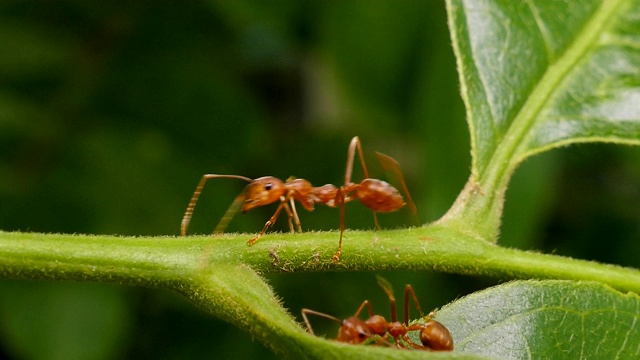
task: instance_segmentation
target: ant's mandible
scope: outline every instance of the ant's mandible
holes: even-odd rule
[[[306,315],[314,315],[326,318],[341,324],[336,341],[352,344],[359,344],[369,339],[374,339],[377,345],[389,345],[388,338],[393,338],[395,345],[401,348],[409,347],[420,350],[443,351],[453,351],[453,339],[448,329],[438,321],[431,319],[433,312],[425,317],[421,309],[414,291],[410,284],[405,286],[404,312],[404,323],[396,320],[396,302],[390,284],[384,279],[378,276],[378,282],[388,296],[391,307],[391,321],[387,322],[383,316],[374,314],[372,306],[367,299],[363,302],[352,317],[342,320],[327,314],[308,309],[302,309],[302,316],[310,334],[315,335]],[[409,294],[413,299],[415,306],[422,318],[427,320],[425,324],[419,323],[409,325]],[[421,344],[414,343],[407,335],[411,331],[419,331]],[[369,313],[369,319],[363,320],[358,317],[366,305]]]
[[[184,215],[181,224],[181,235],[185,236],[190,221],[197,201],[207,180],[215,178],[232,178],[239,179],[249,182],[244,191],[236,198],[219,223],[214,232],[222,232],[239,206],[243,214],[254,208],[280,201],[280,203],[272,217],[265,224],[261,232],[249,240],[247,244],[252,245],[273,225],[283,209],[287,214],[290,231],[294,232],[293,221],[298,231],[302,231],[300,222],[295,205],[296,200],[308,211],[312,211],[315,204],[321,204],[335,208],[340,207],[340,236],[338,249],[332,259],[336,261],[340,260],[345,217],[344,205],[356,199],[373,211],[375,226],[380,229],[376,213],[397,211],[405,205],[404,199],[396,189],[385,181],[369,178],[363,155],[359,138],[355,136],[349,145],[344,184],[339,187],[329,184],[315,188],[308,180],[296,178],[289,178],[284,182],[277,178],[270,176],[261,177],[253,180],[244,176],[232,175],[205,174],[197,186]],[[399,163],[389,156],[376,152],[377,156],[385,169],[394,171],[398,177],[405,193],[411,210],[415,215],[417,211],[408,191],[401,172]],[[351,182],[354,158],[357,150],[365,179],[358,183]]]

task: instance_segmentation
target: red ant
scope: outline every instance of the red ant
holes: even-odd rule
[[[315,204],[323,204],[333,208],[340,207],[340,237],[338,249],[332,259],[336,261],[340,260],[342,240],[344,229],[344,204],[356,199],[374,212],[374,221],[377,228],[381,230],[376,213],[397,211],[405,205],[404,199],[396,189],[385,181],[369,178],[363,155],[359,138],[355,136],[351,141],[348,151],[344,185],[339,187],[329,184],[319,187],[314,187],[308,180],[290,177],[286,182],[271,176],[262,177],[252,180],[244,176],[232,175],[205,174],[196,188],[181,222],[181,235],[185,236],[190,221],[197,201],[207,180],[215,178],[232,178],[239,179],[249,182],[244,191],[234,201],[221,220],[214,232],[222,232],[239,205],[243,214],[254,208],[280,201],[279,205],[272,217],[266,222],[261,232],[249,240],[247,244],[252,245],[273,225],[283,209],[287,212],[290,231],[294,232],[293,221],[298,231],[302,231],[300,221],[295,206],[296,200],[308,211],[312,211]],[[375,152],[385,169],[394,170],[400,181],[412,212],[416,214],[416,208],[411,198],[401,173],[399,163],[389,156]],[[356,149],[359,156],[365,179],[358,183],[352,183],[351,178]]]
[[[307,316],[309,314],[326,318],[341,324],[336,341],[352,344],[359,344],[369,339],[375,339],[377,345],[390,345],[387,341],[390,335],[393,338],[396,346],[402,348],[410,347],[415,349],[437,351],[453,351],[453,339],[447,328],[439,322],[431,319],[433,312],[425,317],[421,309],[414,291],[410,284],[405,286],[404,312],[404,322],[402,323],[396,320],[396,302],[390,284],[383,278],[377,277],[379,284],[388,296],[391,307],[391,322],[387,322],[383,316],[374,314],[372,306],[367,299],[363,302],[352,317],[342,320],[330,315],[307,309],[302,309],[302,316],[309,332],[314,335],[313,331]],[[412,297],[415,305],[422,318],[427,319],[426,323],[416,323],[409,326],[409,293]],[[420,340],[422,345],[413,342],[406,334],[411,331],[420,331]],[[364,321],[358,317],[366,305],[370,317]]]

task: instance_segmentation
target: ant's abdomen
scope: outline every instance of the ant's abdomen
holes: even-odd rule
[[[390,212],[397,211],[405,205],[404,199],[396,189],[388,183],[384,181],[376,179],[365,179],[358,186],[355,193],[359,201],[368,208],[376,212]]]
[[[453,339],[448,329],[442,324],[434,320],[430,320],[420,332],[420,338],[423,345],[431,350],[440,351],[449,351],[453,350]]]

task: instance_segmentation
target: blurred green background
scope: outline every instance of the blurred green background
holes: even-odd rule
[[[469,141],[443,2],[429,1],[186,1],[34,2],[6,0],[0,6],[0,229],[10,231],[174,236],[194,188],[203,173],[306,178],[316,185],[342,182],[349,139],[359,134],[373,176],[385,177],[372,154],[376,149],[400,161],[423,223],[435,220],[448,209],[468,177],[470,165]],[[0,282],[0,357],[13,359],[218,358],[274,357],[264,347],[236,327],[210,318],[170,291],[81,283],[27,282],[4,280]],[[582,145],[531,158],[516,173],[508,192],[500,244],[637,267],[640,250],[640,151],[607,145]],[[388,314],[388,301],[370,273],[266,274],[287,308],[298,317],[302,306],[347,318],[367,298],[381,314]],[[400,290],[405,283],[413,284],[425,311],[501,281],[444,274],[395,272],[383,274]],[[222,178],[206,185],[189,232],[209,233],[244,183]],[[319,206],[313,213],[301,212],[302,227],[307,230],[338,229],[339,213]],[[256,233],[275,209],[271,206],[236,216],[228,230]],[[347,207],[347,228],[373,229],[371,213],[355,203]],[[411,225],[408,212],[380,216],[384,228]],[[338,326],[313,319],[319,332],[333,338]],[[286,231],[286,220],[275,227]]]

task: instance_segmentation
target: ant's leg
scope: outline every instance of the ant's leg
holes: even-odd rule
[[[371,304],[370,304],[369,300],[365,300],[360,306],[357,310],[354,315],[354,317],[358,317],[361,312],[365,306],[367,306],[369,314],[369,317],[373,317],[374,315],[373,309]]]
[[[205,174],[200,181],[195,190],[189,203],[182,220],[181,225],[181,236],[185,236],[189,224],[191,219],[198,199],[207,180],[215,178],[234,178],[244,180],[251,183],[251,179],[243,176],[235,175],[225,175],[209,174]]]
[[[298,232],[302,232],[301,224],[297,212],[295,204],[295,199],[292,197],[289,199],[293,217],[293,221],[295,222]],[[293,231],[294,233],[293,227],[291,223],[291,215],[289,218],[289,225],[292,233]]]
[[[422,319],[423,318],[425,317],[423,311],[422,311],[420,306],[416,295],[411,285],[407,284],[405,287],[404,309],[404,324],[408,326],[409,316],[409,295],[410,293],[413,298],[414,304],[420,315]]]
[[[401,335],[397,335],[399,336],[390,336],[393,338],[395,346],[398,348],[405,349],[406,347],[400,340]]]
[[[303,308],[301,312],[302,312],[302,316],[305,324],[309,333],[313,335],[315,335],[312,328],[310,323],[307,317],[308,314],[323,317],[340,323],[342,322],[338,319],[330,315],[304,308]]]
[[[287,203],[286,205],[286,200],[284,200],[285,202],[284,208],[287,214],[288,218],[288,223],[290,230],[291,233],[295,233],[292,220],[293,216],[293,213],[289,205]],[[296,205],[294,204],[293,204],[294,206]]]
[[[400,165],[396,160],[389,156],[376,151],[375,153],[379,160],[385,171],[393,171],[398,178],[401,184],[407,200],[408,205],[415,218],[418,220],[417,209],[412,199],[406,184],[401,170]]]
[[[336,206],[340,206],[340,234],[338,250],[332,257],[332,261],[335,262],[339,261],[341,254],[341,248],[345,224],[344,226],[345,211],[344,209],[345,201],[345,197],[344,188],[351,182],[351,178],[353,167],[353,162],[356,149],[359,151],[361,162],[363,158],[361,146],[358,136],[354,136],[351,141],[348,150],[345,174],[345,181],[343,186],[338,188],[336,196]],[[365,166],[364,168],[365,177],[368,173]]]
[[[216,226],[213,232],[214,234],[219,233],[223,233],[226,228],[228,224],[236,213],[237,213],[246,197],[243,191],[243,193],[237,196],[227,210],[219,222]]]
[[[355,136],[351,141],[348,151],[347,162],[345,174],[345,186],[351,182],[351,178],[353,167],[353,163],[355,155],[356,150],[357,150],[361,165],[363,169],[363,175],[365,179],[369,177],[367,168],[365,163],[362,149],[360,141],[358,136]],[[381,230],[382,229],[377,218],[377,214],[374,210],[373,214],[374,218],[374,222],[377,229]]]
[[[293,201],[293,199],[289,199],[290,202],[293,207],[293,211],[291,211],[291,207],[290,206],[286,204],[286,200],[282,200],[285,201],[284,209],[287,213],[287,221],[289,224],[289,231],[294,234],[293,226],[293,222],[292,220],[294,216],[294,212],[296,211],[296,205]],[[300,220],[296,220],[296,224],[300,225]],[[298,214],[295,214],[295,215],[297,219]]]
[[[378,230],[382,230],[381,224],[380,226],[377,216],[377,213],[374,211],[373,210],[374,222],[374,223],[376,227]]]
[[[387,333],[383,336],[379,336],[375,339],[376,343],[375,345],[380,346],[384,346],[391,347],[394,345],[388,341],[389,333]]]
[[[340,261],[342,241],[343,239],[343,234],[345,226],[344,224],[345,212],[344,208],[345,206],[345,195],[342,186],[337,191],[336,201],[339,203],[340,209],[340,233],[338,251],[333,255],[332,260],[334,262]]]
[[[270,226],[274,224],[281,212],[283,208],[286,208],[288,212],[289,210],[286,200],[283,197],[276,211],[272,217],[266,222],[261,232],[247,242],[247,245],[253,245],[267,230]]]
[[[404,343],[408,345],[412,348],[420,350],[431,350],[431,349],[422,345],[414,343],[406,334],[401,336],[404,341]],[[402,347],[407,347],[403,345]],[[400,344],[399,340],[398,343],[399,344]]]

